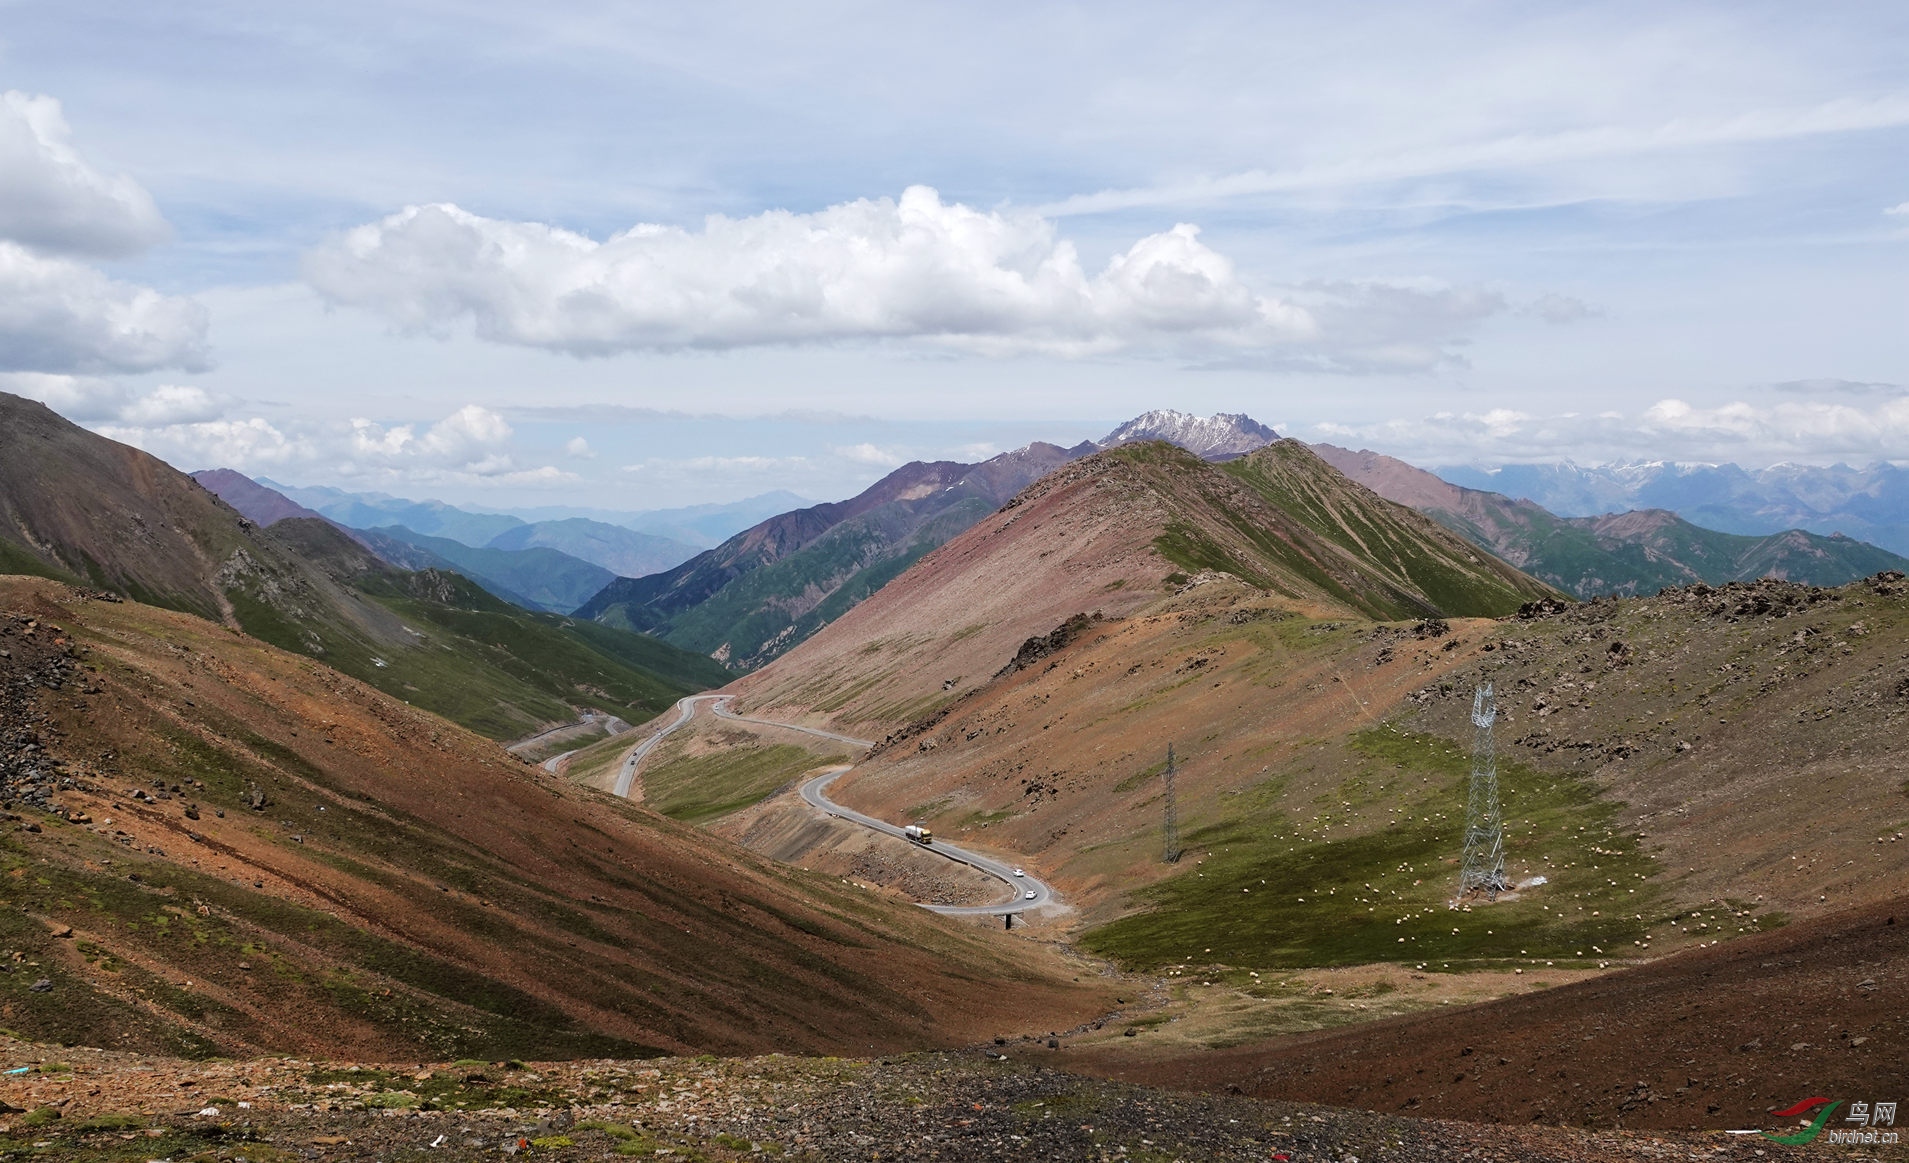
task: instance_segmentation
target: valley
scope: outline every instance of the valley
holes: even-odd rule
[[[68,577],[0,579],[0,670],[9,677],[0,858],[12,872],[0,1014],[18,1036],[149,1057],[324,1055],[382,1080],[321,1122],[381,1142],[352,1110],[535,1110],[542,1139],[564,1138],[560,1103],[603,1111],[638,1059],[730,1055],[745,1090],[781,1074],[747,1054],[918,1055],[979,1046],[944,1062],[945,1090],[1059,1068],[1067,1094],[1126,1084],[1387,1110],[1392,1147],[1434,1132],[1408,1115],[1675,1131],[1751,1123],[1803,1076],[1868,1086],[1901,1034],[1882,997],[1904,959],[1893,926],[1909,876],[1909,773],[1889,742],[1903,714],[1909,583],[1890,570],[1836,588],[1767,579],[1575,602],[1426,515],[1374,493],[1295,440],[1204,458],[1139,437],[1067,458],[746,675],[615,626],[514,608],[453,573],[396,571],[323,520],[284,513],[269,535],[204,509],[317,600],[218,584],[230,619],[142,603]],[[1486,682],[1498,692],[1497,763],[1511,893],[1453,902],[1471,759],[1470,694]],[[432,1062],[621,1061],[587,1076],[550,1064],[508,1101]],[[331,666],[381,610],[441,653],[377,654],[362,680]],[[1740,1008],[1703,1037],[1598,1040],[1694,1015],[1718,976],[1742,982]],[[668,1123],[682,1148],[720,1154],[759,1139],[813,1149],[768,1123],[755,1140]],[[530,732],[500,710],[493,672],[553,696]],[[286,1129],[312,1104],[256,1092],[248,1127]],[[577,685],[551,683],[613,660],[649,686]],[[1791,1050],[1762,1057],[1759,1030],[1781,1024]],[[1817,1019],[1787,1019],[1778,998],[1815,998]],[[1864,804],[1860,825],[1811,807]],[[142,1099],[136,1117],[164,1136],[163,1113]],[[409,1085],[377,1063],[423,1062]],[[1445,1058],[1483,1057],[1436,1083]]]

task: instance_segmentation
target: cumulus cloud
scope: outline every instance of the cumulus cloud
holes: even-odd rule
[[[203,307],[189,299],[163,295],[151,289],[113,280],[95,269],[67,259],[39,255],[14,242],[0,241],[0,370],[64,373],[138,372],[170,367],[197,370],[206,364],[207,315]]]
[[[112,423],[93,426],[100,435],[140,448],[184,470],[214,467],[229,467],[250,472],[308,464],[320,457],[319,444],[301,434],[289,434],[260,417],[165,424],[130,424]]]
[[[897,199],[864,199],[805,214],[776,210],[741,219],[712,216],[699,231],[643,224],[601,242],[547,225],[489,219],[446,204],[415,206],[337,237],[307,256],[306,277],[328,300],[380,312],[401,328],[441,333],[467,319],[486,340],[582,354],[904,338],[999,354],[1039,351],[1075,355],[1148,347],[1266,348],[1316,339],[1320,328],[1311,308],[1248,288],[1227,259],[1201,242],[1197,226],[1183,225],[1139,239],[1091,276],[1051,220],[1024,213],[978,211],[917,185]]]
[[[896,452],[882,448],[872,443],[864,442],[850,446],[835,446],[830,450],[836,455],[854,463],[893,468],[905,463],[907,458]]]
[[[574,458],[583,459],[594,459],[596,454],[589,444],[586,438],[578,436],[570,439],[565,446],[566,454]]]
[[[165,224],[147,193],[128,177],[105,175],[88,165],[75,150],[57,100],[10,90],[0,96],[0,372],[81,373],[139,372],[163,368],[197,369],[206,364],[206,312],[193,301],[113,279],[76,259],[130,255],[165,236]]]
[[[0,236],[42,253],[111,258],[133,254],[167,237],[167,226],[149,194],[129,176],[104,174],[88,164],[75,149],[59,102],[53,97],[10,91],[0,95]]]
[[[191,385],[161,385],[141,393],[121,383],[94,377],[26,372],[0,373],[0,390],[40,401],[68,419],[84,424],[115,423],[139,426],[203,422],[221,418],[228,411],[226,402]]]
[[[478,405],[467,405],[432,425],[384,424],[361,417],[342,424],[307,421],[273,422],[262,417],[207,416],[219,404],[195,388],[159,388],[142,396],[122,398],[106,421],[89,425],[101,434],[144,449],[181,468],[231,467],[243,471],[300,471],[364,485],[445,484],[534,487],[572,483],[579,477],[555,466],[522,463],[512,449],[513,431],[500,415]]]
[[[419,466],[448,470],[476,477],[509,476],[525,471],[516,464],[507,447],[513,431],[501,415],[478,405],[467,405],[421,432],[413,424],[386,426],[362,417],[351,421],[348,448],[354,461],[390,467]]]
[[[1909,216],[1909,201],[1906,201],[1885,209],[1883,212],[1888,215],[1901,216]]]

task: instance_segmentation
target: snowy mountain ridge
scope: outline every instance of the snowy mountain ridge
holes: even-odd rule
[[[1104,449],[1135,441],[1161,440],[1177,445],[1207,460],[1230,460],[1253,451],[1279,438],[1274,430],[1244,414],[1219,413],[1209,417],[1201,417],[1171,409],[1155,409],[1147,412],[1118,426],[1097,444]]]

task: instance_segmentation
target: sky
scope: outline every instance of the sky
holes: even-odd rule
[[[529,4],[338,0],[324,5],[0,1],[0,389],[41,399],[76,421],[189,469],[225,466],[279,480],[487,504],[649,509],[789,489],[817,500],[848,495],[909,458],[977,459],[1036,438],[1073,444],[1149,408],[1245,412],[1291,436],[1374,448],[1419,463],[1909,460],[1909,6],[1888,3],[1550,4]]]

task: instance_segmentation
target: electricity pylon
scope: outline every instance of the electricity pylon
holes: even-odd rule
[[[1503,832],[1499,801],[1493,732],[1496,710],[1492,685],[1488,682],[1475,689],[1472,717],[1474,736],[1466,829],[1457,898],[1461,903],[1469,894],[1480,893],[1491,899],[1510,887],[1505,874]]]
[[[1172,745],[1169,743],[1166,766],[1163,775],[1165,787],[1163,833],[1163,860],[1168,863],[1176,863],[1182,854],[1177,842],[1177,823],[1175,793],[1175,759]]]

